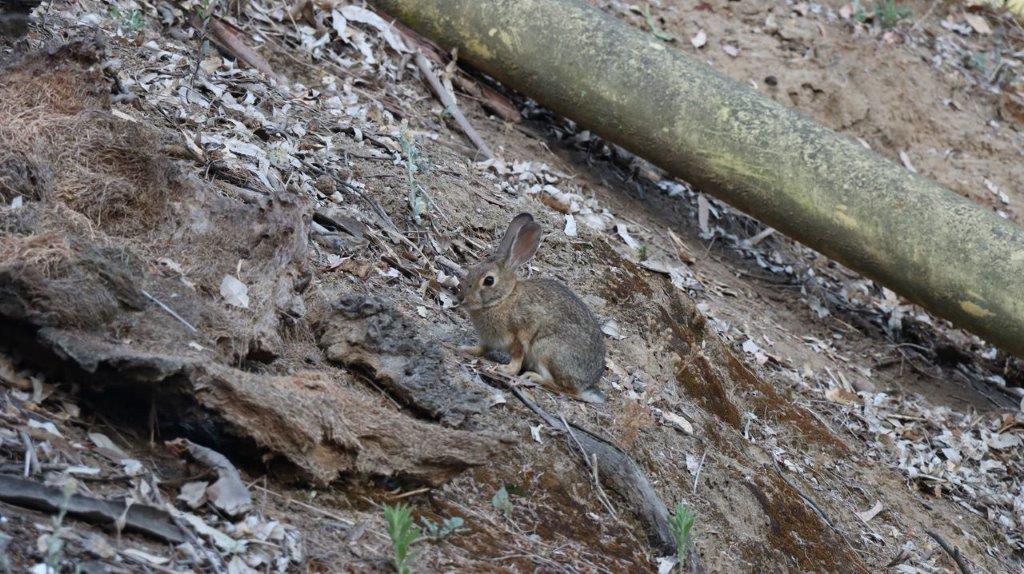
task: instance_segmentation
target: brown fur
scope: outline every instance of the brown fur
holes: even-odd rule
[[[525,212],[512,220],[505,236],[494,254],[469,272],[463,283],[460,296],[480,337],[480,345],[471,351],[477,354],[498,351],[508,353],[512,361],[502,369],[510,375],[521,374],[553,391],[584,400],[595,402],[602,400],[597,386],[604,371],[605,346],[602,333],[591,311],[568,287],[552,279],[518,280],[516,270],[533,256],[540,244],[540,226]]]

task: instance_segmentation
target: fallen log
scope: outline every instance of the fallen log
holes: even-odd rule
[[[656,37],[631,27],[578,0],[373,0],[373,4],[448,49],[457,46],[461,59],[519,91],[815,249],[876,280],[918,304],[1018,356],[1024,356],[1024,230],[948,190],[893,163],[659,41]]]

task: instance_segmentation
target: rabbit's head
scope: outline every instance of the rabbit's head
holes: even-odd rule
[[[471,268],[460,284],[459,298],[461,303],[470,312],[477,311],[497,305],[507,299],[512,294],[517,281],[516,270],[531,259],[538,249],[541,237],[541,228],[528,213],[521,213],[512,220],[503,238],[493,254],[488,258]]]

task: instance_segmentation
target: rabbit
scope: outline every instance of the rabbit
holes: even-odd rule
[[[516,271],[535,255],[541,239],[541,228],[529,213],[521,213],[513,219],[495,252],[469,271],[460,286],[459,301],[466,309],[479,336],[480,344],[459,349],[472,355],[481,356],[496,351],[507,353],[512,361],[498,369],[511,376],[519,375],[548,389],[586,402],[599,403],[605,399],[598,387],[605,365],[605,346],[602,332],[591,310],[565,285],[553,279],[518,280]]]

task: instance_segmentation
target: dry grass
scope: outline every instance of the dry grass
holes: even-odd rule
[[[31,200],[65,204],[85,216],[109,234],[129,234],[160,219],[174,185],[173,165],[160,153],[158,134],[150,128],[113,116],[107,109],[106,98],[98,94],[98,86],[104,86],[95,73],[66,63],[45,67],[38,61],[7,71],[0,83],[0,142],[4,143],[0,156],[0,198],[7,202],[19,195]]]
[[[0,267],[16,264],[32,269],[44,276],[51,279],[66,276],[67,272],[67,264],[72,255],[72,248],[67,238],[63,233],[55,232],[47,232],[31,235],[6,235],[0,238]]]

